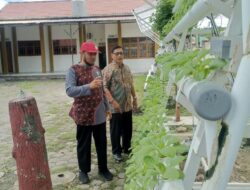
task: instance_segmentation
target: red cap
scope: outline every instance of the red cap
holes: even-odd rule
[[[95,44],[94,42],[83,42],[81,46],[80,51],[81,53],[86,52],[91,53],[95,53],[99,52],[98,48]]]

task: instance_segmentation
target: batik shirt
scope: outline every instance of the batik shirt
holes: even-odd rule
[[[136,94],[133,92],[135,92],[133,82],[133,77],[131,72],[128,66],[124,64],[120,66],[117,64],[113,62],[106,66],[104,70],[103,71],[103,76],[104,88],[108,89],[110,92],[113,98],[120,106],[122,112],[127,112],[132,110],[132,94]],[[110,105],[112,113],[116,113],[115,112],[114,108]]]
[[[84,67],[85,69],[89,69],[95,71],[96,69],[96,67],[91,67],[85,64],[83,65],[79,64],[70,68],[66,76],[66,80],[65,87],[67,95],[70,97],[76,98],[87,97],[93,96],[93,90],[90,89],[90,84],[81,85],[77,84],[77,74],[73,68],[74,67]],[[109,111],[108,103],[105,96],[104,95],[103,99],[99,105],[96,109],[94,117],[94,123],[84,123],[80,125],[98,125],[103,123],[106,122],[106,112]],[[93,77],[97,77],[95,76],[95,72],[92,72]],[[86,103],[93,104],[90,102],[84,102]]]

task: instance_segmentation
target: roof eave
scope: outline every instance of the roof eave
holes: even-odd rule
[[[135,19],[134,15],[130,14],[126,14],[122,15],[102,15],[86,17],[66,17],[46,18],[32,19],[8,20],[0,20],[0,26],[7,25],[30,25],[43,24],[62,23],[75,23],[79,22],[86,23],[111,23],[119,20],[124,22],[128,22],[135,21]]]

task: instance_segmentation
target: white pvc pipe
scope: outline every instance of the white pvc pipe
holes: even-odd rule
[[[227,2],[223,2],[220,0],[197,0],[197,1],[193,6],[186,14],[178,23],[172,30],[165,38],[164,40],[166,43],[172,40],[173,38],[173,36],[178,35],[182,33],[190,28],[203,18],[209,15],[211,14],[209,13],[222,13],[226,16],[229,17],[231,13],[231,10]]]
[[[186,14],[178,23],[172,30],[165,38],[164,40],[166,43],[172,40],[173,38],[173,36],[181,34],[183,31],[188,29],[198,22],[201,19],[208,15],[211,10],[211,7],[204,3],[206,2],[202,0],[198,0],[193,6]]]
[[[232,172],[232,171],[242,140],[246,126],[247,121],[250,115],[250,99],[249,101],[250,93],[250,77],[249,73],[250,69],[250,55],[244,56],[240,65],[236,79],[231,93],[232,99],[232,107],[230,111],[226,117],[224,121],[228,126],[229,133],[223,148],[221,154],[218,159],[218,163],[213,174],[211,178],[204,183],[202,190],[224,190],[226,187]]]
[[[248,0],[242,0],[242,22],[243,38],[243,53],[244,55],[249,54],[250,54],[250,12],[249,14],[250,10],[250,1]]]
[[[190,93],[193,87],[198,84],[198,82],[193,80],[194,79],[188,78],[183,78],[177,85],[182,92],[187,98],[188,100],[190,97]]]
[[[228,134],[224,145],[221,153],[218,159],[218,163],[211,178],[204,183],[202,190],[224,190],[226,187],[231,175],[233,168],[244,134],[245,130],[250,114],[250,99],[249,101],[250,93],[250,77],[249,73],[250,69],[250,63],[249,40],[245,41],[250,37],[250,14],[249,10],[250,4],[249,0],[242,0],[242,11],[237,12],[242,15],[243,44],[243,51],[245,54],[242,59],[241,63],[238,70],[237,76],[234,83],[231,94],[232,98],[232,107],[230,111],[227,115],[224,120],[228,127]],[[223,174],[223,177],[220,176]]]

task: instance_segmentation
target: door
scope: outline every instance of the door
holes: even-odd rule
[[[113,48],[118,45],[118,39],[116,38],[109,38],[108,41],[108,63],[111,63],[112,61],[111,55],[112,51]]]
[[[8,71],[9,73],[13,73],[13,69],[12,56],[12,51],[11,42],[7,41],[6,44],[7,61],[8,65]],[[2,63],[3,63],[3,55],[1,55],[1,59]],[[0,50],[1,48],[1,42],[0,44]],[[2,71],[3,69],[3,64],[2,65]]]
[[[13,73],[13,68],[12,55],[12,51],[11,42],[6,42],[6,48],[7,54],[8,68],[9,73]]]
[[[106,55],[106,47],[105,46],[101,46],[100,48],[99,46],[99,52],[100,50],[99,57],[99,66],[101,70],[105,68],[107,64]]]

